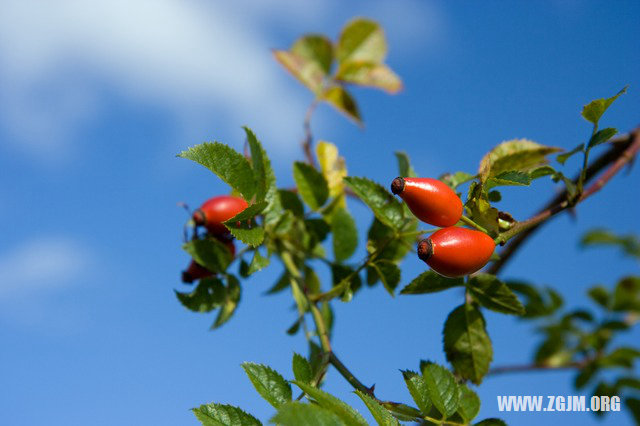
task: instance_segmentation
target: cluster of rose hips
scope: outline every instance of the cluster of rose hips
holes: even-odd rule
[[[233,241],[233,237],[223,223],[241,212],[249,206],[244,199],[238,197],[225,195],[211,198],[204,202],[201,207],[194,211],[192,218],[196,229],[193,236],[197,239],[197,227],[203,227],[207,230],[205,238],[214,238],[224,243],[230,252],[232,257],[235,256],[235,246]],[[208,277],[214,274],[192,259],[187,269],[182,272],[182,281],[185,283],[192,283],[197,280]]]
[[[423,222],[442,228],[418,243],[418,256],[436,272],[447,277],[459,277],[468,275],[481,269],[489,260],[494,252],[495,246],[494,240],[483,232],[462,227],[454,226],[461,219],[463,212],[463,205],[461,200],[451,188],[439,180],[428,178],[408,178],[398,177],[391,183],[391,189],[393,193],[400,196],[414,215]]]

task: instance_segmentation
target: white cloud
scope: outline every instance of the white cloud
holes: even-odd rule
[[[89,256],[85,248],[76,241],[61,237],[45,237],[24,242],[20,245],[0,253],[0,301],[4,299],[12,300],[25,296],[47,293],[78,284],[80,274],[87,269],[89,262]]]
[[[46,159],[64,158],[71,147],[76,132],[96,117],[102,105],[105,84],[115,96],[168,110],[185,127],[210,122],[213,115],[235,132],[241,124],[249,123],[262,131],[262,138],[282,147],[298,141],[305,104],[309,99],[273,61],[269,50],[280,27],[322,31],[322,23],[335,19],[331,12],[347,13],[343,2],[281,0],[270,2],[242,0],[235,2],[216,2],[177,0],[94,0],[4,0],[0,5],[0,89],[0,124],[9,135],[14,147],[41,154]],[[375,7],[361,7],[386,18],[387,32],[416,46],[433,35],[434,20],[419,18],[436,16],[424,4],[402,1],[389,8],[384,2]]]

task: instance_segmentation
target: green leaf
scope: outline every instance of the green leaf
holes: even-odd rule
[[[276,235],[281,236],[291,236],[292,230],[296,223],[296,216],[290,211],[279,212],[278,218],[274,225],[272,229]]]
[[[475,424],[474,426],[507,426],[507,425],[503,420],[495,418],[487,418]]]
[[[193,408],[192,411],[203,426],[261,426],[262,424],[259,420],[237,407],[229,405],[213,403],[201,405],[199,408]]]
[[[584,143],[581,143],[570,151],[560,154],[556,156],[556,160],[561,164],[564,165],[567,160],[572,156],[577,153],[582,152],[584,152],[585,147]]]
[[[553,176],[553,180],[556,182],[561,180],[565,185],[565,189],[567,193],[568,199],[572,199],[576,196],[577,192],[577,187],[573,180],[567,177],[560,172],[558,172]]]
[[[515,291],[525,298],[525,318],[536,318],[551,315],[561,307],[563,303],[562,299],[557,292],[549,288],[544,289],[541,291],[529,284],[523,282],[509,281],[507,284],[511,290]]]
[[[349,92],[341,86],[331,86],[322,93],[321,98],[357,124],[361,126],[362,124],[362,120],[357,103]]]
[[[256,194],[255,192],[256,201],[261,201],[265,198],[269,183],[267,177],[268,171],[272,178],[273,176],[273,171],[271,170],[267,170],[267,166],[270,169],[270,163],[260,143],[251,129],[245,126],[244,128],[251,154],[251,158],[252,164],[256,187]]]
[[[283,50],[274,50],[273,53],[276,60],[288,71],[305,86],[315,94],[319,94],[322,88],[325,74],[314,62],[309,60],[298,54]]]
[[[407,370],[402,372],[406,385],[414,401],[422,413],[426,416],[430,412],[432,405],[429,395],[429,389],[422,375],[416,373],[412,371]]]
[[[499,231],[499,213],[497,209],[491,206],[489,202],[487,193],[483,188],[483,184],[475,182],[470,183],[468,199],[466,205],[470,214],[470,218],[476,223],[483,227],[493,236],[497,235]]]
[[[322,370],[326,371],[327,366],[324,362],[325,356],[323,349],[317,344],[310,340],[309,343],[309,354],[308,358],[312,373],[313,377],[318,378],[322,376],[321,371]]]
[[[638,313],[640,310],[640,277],[636,276],[629,276],[621,279],[617,284],[614,291],[611,309],[616,312],[622,312],[629,311]]]
[[[472,277],[467,286],[474,298],[483,306],[489,309],[507,314],[522,315],[525,313],[524,307],[518,299],[516,295],[511,291],[507,285],[494,276],[489,274],[479,274]]]
[[[478,414],[480,407],[481,403],[478,395],[464,384],[459,385],[460,394],[460,398],[458,410],[458,414],[464,419],[465,423],[470,423]]]
[[[304,216],[304,207],[300,199],[296,193],[288,190],[281,189],[278,191],[279,195],[283,208],[292,212],[295,216],[300,217]]]
[[[613,128],[605,128],[595,133],[591,138],[587,146],[589,148],[605,143],[618,133],[617,129]]]
[[[626,86],[615,95],[609,98],[605,98],[597,99],[592,101],[588,104],[583,107],[581,114],[586,120],[596,125],[603,114],[608,108],[618,97],[626,92],[628,86]]]
[[[625,254],[633,257],[640,258],[640,238],[636,235],[632,234],[622,235],[618,236],[605,229],[598,228],[590,231],[583,235],[580,243],[582,247],[605,245],[618,246]]]
[[[503,142],[494,148],[483,157],[479,170],[481,181],[484,182],[491,177],[494,177],[504,172],[513,171],[527,172],[535,168],[547,163],[547,155],[560,151],[560,148],[546,146],[524,139],[515,139],[509,141]]]
[[[387,48],[384,33],[379,24],[374,21],[362,18],[357,18],[346,24],[338,40],[336,56],[340,64],[357,61],[364,61],[368,62],[379,63],[383,61],[386,55]]]
[[[459,393],[457,384],[455,378],[451,372],[442,366],[432,363],[428,363],[423,370],[423,377],[428,389],[430,398],[436,409],[446,418],[450,417],[457,411],[459,404]]]
[[[633,368],[634,362],[636,358],[640,357],[640,351],[634,348],[628,347],[622,347],[614,350],[610,353],[600,359],[599,362],[602,366],[617,366],[626,368],[630,369]]]
[[[397,151],[394,153],[397,159],[399,176],[404,177],[416,177],[415,171],[411,165],[410,160],[408,156],[405,152],[401,151]]]
[[[424,294],[437,292],[464,285],[464,280],[461,278],[448,278],[440,275],[431,270],[422,273],[401,290],[400,294]]]
[[[332,297],[336,297],[345,293],[349,296],[352,295],[352,291],[357,291],[362,285],[360,277],[351,267],[341,264],[331,264],[332,282],[334,286],[330,292],[333,293]],[[343,301],[347,301],[348,297],[343,297]]]
[[[291,49],[292,52],[301,56],[315,63],[325,74],[329,74],[333,59],[333,47],[331,41],[326,36],[314,34],[310,34],[299,38],[294,44]]]
[[[183,245],[183,249],[193,258],[195,262],[214,273],[225,272],[232,259],[231,254],[229,250],[224,243],[214,238],[208,238],[189,241]]]
[[[624,400],[627,407],[631,413],[636,423],[636,424],[640,424],[640,399],[636,398],[628,397]]]
[[[496,190],[493,190],[488,193],[488,200],[491,202],[497,202],[501,201],[502,197],[500,192]]]
[[[189,159],[206,167],[212,171],[226,183],[242,195],[245,200],[249,202],[252,198],[256,191],[253,171],[249,163],[246,158],[225,144],[215,142],[213,143],[203,143],[190,148],[186,151],[181,152],[178,157]]]
[[[284,271],[277,281],[274,284],[271,288],[264,293],[265,294],[269,295],[278,293],[283,290],[289,287],[290,283],[290,279],[291,279],[289,275],[286,271]]]
[[[330,219],[331,223],[331,230],[333,237],[333,247],[335,259],[337,262],[341,262],[351,257],[357,248],[358,242],[358,233],[355,222],[353,218],[345,208],[339,208],[335,210]]]
[[[474,383],[479,384],[488,372],[490,363],[493,355],[491,342],[486,331],[485,321],[481,313],[473,304],[467,303],[458,307],[451,312],[444,325],[444,348],[447,359],[453,366],[455,371],[464,378],[470,380]]]
[[[399,76],[392,71],[387,65],[373,62],[358,61],[360,62],[349,62],[344,64],[340,67],[336,76],[337,80],[362,86],[376,88],[383,90],[390,94],[395,94],[402,90],[403,86],[402,82]]]
[[[420,421],[422,417],[420,411],[412,407],[405,404],[385,401],[381,404],[395,416],[398,419],[402,421]]]
[[[265,365],[248,362],[244,362],[242,366],[255,388],[262,397],[273,406],[277,408],[286,403],[291,401],[292,397],[292,392],[290,384],[277,372],[271,368]]]
[[[375,216],[384,224],[394,229],[400,228],[403,224],[403,214],[402,205],[397,201],[393,195],[380,185],[366,178],[358,177],[347,177],[343,180],[354,192],[361,200],[371,208]]]
[[[374,399],[370,396],[358,390],[354,391],[358,397],[360,397],[367,407],[378,424],[380,426],[399,426],[399,422],[390,412]]]
[[[524,172],[514,171],[507,171],[499,174],[492,178],[487,179],[485,186],[485,190],[491,189],[491,188],[499,186],[528,186],[531,182],[531,178],[529,174]]]
[[[321,35],[308,35],[298,39],[289,51],[276,50],[273,52],[276,60],[282,64],[289,72],[314,93],[319,93],[326,77],[330,70],[333,59],[333,48],[330,40]]]
[[[399,283],[401,278],[401,271],[399,267],[394,263],[387,260],[378,260],[370,266],[376,271],[378,276],[382,282],[385,288],[391,296],[394,296],[395,290]]]
[[[308,164],[300,162],[295,162],[294,164],[293,173],[294,179],[300,195],[305,203],[313,210],[317,210],[327,201],[329,192],[327,182],[322,174]]]
[[[310,397],[318,403],[322,407],[334,413],[348,426],[367,426],[367,423],[363,417],[353,408],[339,399],[332,395],[306,383],[296,381],[292,382],[299,387]]]
[[[411,233],[417,231],[417,219],[412,219],[406,222],[399,231],[406,233],[404,237],[397,237],[393,229],[379,221],[375,216],[368,231],[367,238],[367,249],[369,253],[377,252],[377,258],[397,262],[403,259],[407,253],[411,250],[414,245],[417,234],[412,235]]]
[[[615,385],[615,389],[627,388],[631,389],[640,390],[640,378],[632,377],[622,377],[617,379]]]
[[[254,256],[249,266],[247,273],[250,275],[256,272],[261,270],[269,265],[270,259],[262,256],[257,249],[254,252]]]
[[[317,242],[321,242],[325,240],[331,231],[330,225],[323,219],[319,218],[313,218],[307,219],[304,222],[306,230],[315,238]]]
[[[591,380],[600,369],[599,364],[595,362],[591,362],[582,368],[579,373],[575,378],[574,385],[576,389],[581,389],[585,387]]]
[[[300,382],[309,383],[313,380],[313,376],[311,366],[306,358],[294,352],[292,363],[292,367],[295,379]]]
[[[456,189],[460,185],[476,178],[476,175],[472,175],[468,173],[460,171],[452,174],[448,173],[440,177],[441,182],[442,181],[453,189]]]
[[[340,420],[340,418],[330,411],[316,405],[299,403],[300,402],[291,402],[280,406],[277,413],[271,418],[270,422],[282,426],[345,426],[345,423]]]
[[[246,125],[244,129],[246,133],[248,145],[250,149],[252,165],[256,184],[256,190],[255,203],[266,199],[267,205],[263,212],[265,225],[270,225],[276,222],[280,217],[282,207],[278,189],[277,190],[275,174],[268,157],[260,142],[255,135]]]
[[[223,303],[225,295],[225,290],[224,286],[220,280],[216,278],[211,277],[201,279],[197,287],[191,293],[186,293],[175,291],[175,293],[178,299],[183,306],[192,311],[202,313],[211,311]]]
[[[211,329],[215,329],[218,328],[229,320],[235,311],[240,300],[241,296],[241,288],[238,280],[233,275],[227,275],[227,287],[225,288],[224,299],[221,308]]]
[[[529,175],[532,181],[533,180],[538,179],[538,178],[546,176],[555,176],[557,172],[554,168],[548,165],[544,165],[533,169],[529,172]]]
[[[261,201],[246,208],[246,209],[227,221],[223,222],[224,224],[236,238],[249,245],[254,247],[260,245],[264,238],[264,228],[257,225],[254,219],[256,215],[260,214],[264,210],[267,205],[267,201]]]

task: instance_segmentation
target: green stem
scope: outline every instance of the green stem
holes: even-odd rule
[[[331,352],[329,356],[329,361],[352,386],[354,388],[373,397],[373,388],[367,387],[354,376],[351,372],[339,359],[335,354],[336,353]]]
[[[448,420],[443,419],[439,419],[433,418],[429,416],[424,416],[423,418],[435,424],[440,425],[462,426],[466,426],[468,424],[464,423],[460,423]]]
[[[305,291],[300,288],[300,283],[302,280],[302,276],[298,268],[292,258],[290,253],[286,252],[281,252],[281,258],[292,278],[291,282],[295,292],[297,292],[304,298],[312,314],[316,328],[316,330],[321,342],[321,346],[324,352],[329,353],[331,352],[331,347],[329,338],[322,315],[315,303],[311,301]]]
[[[583,164],[582,168],[577,184],[577,189],[576,200],[579,198],[583,191],[583,187],[586,176],[587,169],[588,165],[588,159],[590,150],[589,143],[593,137],[597,132],[598,128],[598,124],[596,123],[593,128],[592,134],[589,142],[585,146],[583,160]],[[570,200],[573,202],[574,200]]]
[[[462,215],[460,219],[460,221],[482,232],[486,234],[490,233],[483,227],[475,222],[471,219],[464,215]]]
[[[350,282],[353,277],[374,261],[379,254],[395,239],[399,236],[396,234],[388,239],[382,244],[372,253],[352,272],[331,289],[323,293],[308,295],[309,299],[313,302],[323,301],[327,301],[342,294],[345,288]]]

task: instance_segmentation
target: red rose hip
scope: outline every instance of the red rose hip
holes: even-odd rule
[[[193,220],[197,226],[205,226],[210,234],[215,235],[224,235],[229,233],[228,229],[223,224],[223,222],[233,217],[248,207],[247,202],[243,199],[238,197],[225,195],[211,198],[201,205],[202,206],[193,213]]]
[[[192,283],[197,280],[208,277],[214,274],[208,270],[204,267],[192,260],[189,265],[187,269],[182,272],[182,282],[187,283]]]
[[[391,189],[393,193],[401,197],[415,216],[422,221],[435,226],[444,227],[451,226],[457,223],[461,218],[463,211],[463,205],[461,200],[451,188],[444,183],[436,179],[428,178],[422,178],[398,177],[391,183]]]
[[[418,245],[418,256],[436,272],[441,275],[452,278],[468,275],[481,269],[489,260],[495,248],[494,240],[483,232],[460,227],[448,227],[437,231],[428,238],[421,241]]]

